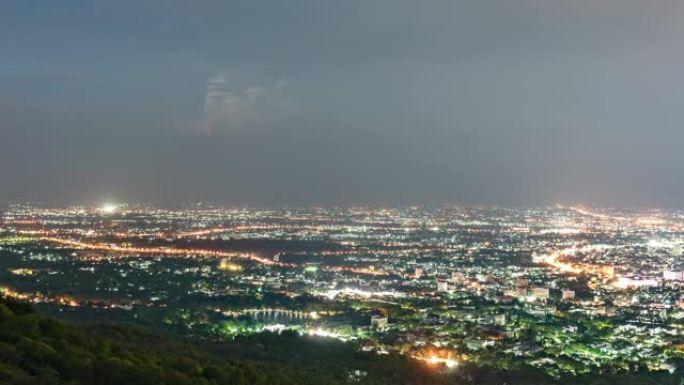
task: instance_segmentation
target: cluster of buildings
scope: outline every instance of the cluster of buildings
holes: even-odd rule
[[[215,337],[291,328],[307,334],[344,339],[380,353],[395,351],[454,368],[459,359],[495,365],[523,362],[545,368],[552,374],[585,372],[597,368],[673,370],[672,361],[684,357],[684,259],[684,213],[668,211],[612,211],[560,206],[540,208],[459,207],[230,209],[192,205],[174,210],[112,204],[95,208],[48,209],[19,204],[4,211],[0,228],[0,285],[6,294],[42,303],[48,310],[68,307],[75,312],[108,314]]]

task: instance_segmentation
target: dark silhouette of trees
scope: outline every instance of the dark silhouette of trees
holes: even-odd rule
[[[255,335],[220,344],[192,344],[132,326],[106,325],[79,327],[45,318],[34,311],[30,305],[0,297],[0,385],[79,385],[84,384],[127,385],[336,385],[355,383],[366,385],[590,385],[616,384],[627,385],[682,385],[682,377],[665,372],[609,373],[593,373],[577,377],[553,378],[537,368],[524,366],[505,371],[464,362],[456,371],[445,372],[404,356],[394,355],[381,356],[371,353],[358,351],[355,347],[336,341],[304,338],[292,333]],[[364,373],[354,377],[349,373]]]

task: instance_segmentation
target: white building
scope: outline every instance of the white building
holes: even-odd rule
[[[388,325],[388,318],[384,316],[378,315],[373,315],[371,318],[371,328],[382,330],[386,329]]]
[[[550,291],[548,288],[542,287],[536,287],[531,290],[532,297],[533,296],[537,299],[548,299],[550,296]]]
[[[562,299],[565,300],[573,300],[575,297],[575,291],[571,290],[563,290],[562,293]]]
[[[451,280],[455,283],[461,283],[465,281],[465,276],[464,274],[460,272],[455,271],[451,273]]]

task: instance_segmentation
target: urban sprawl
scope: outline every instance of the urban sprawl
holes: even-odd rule
[[[0,224],[0,294],[29,301],[49,313],[83,319],[133,322],[202,339],[227,340],[248,334],[289,332],[342,340],[364,351],[407,355],[439,370],[456,370],[465,361],[507,369],[523,363],[538,367],[555,376],[586,373],[596,370],[674,370],[674,362],[684,359],[684,212],[660,210],[622,210],[560,205],[538,208],[461,207],[230,209],[197,204],[175,209],[109,204],[97,207],[46,208],[18,203],[4,210]]]

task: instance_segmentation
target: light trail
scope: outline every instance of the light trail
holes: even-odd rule
[[[569,206],[568,209],[582,215],[588,216],[601,219],[609,219],[619,221],[625,221],[629,220],[629,218],[617,216],[611,216],[606,214],[600,213],[595,212],[580,206]]]
[[[569,263],[560,259],[564,257],[574,256],[578,253],[584,253],[597,250],[600,246],[589,245],[580,248],[574,247],[567,248],[544,255],[536,257],[537,261],[554,268],[564,273],[577,274],[597,275],[606,278],[613,278],[613,273],[608,271],[613,269],[611,268],[607,270],[605,268],[610,266]]]
[[[132,254],[157,254],[180,255],[202,255],[214,257],[248,259],[266,265],[286,267],[295,267],[293,265],[275,261],[248,253],[239,253],[216,250],[206,249],[164,248],[166,247],[125,247],[112,244],[92,243],[54,237],[45,237],[39,238],[43,241],[82,249],[114,252]]]
[[[580,274],[586,271],[572,264],[565,262],[559,261],[560,252],[555,252],[550,254],[539,257],[540,258],[540,262],[555,268],[565,273]]]
[[[338,266],[334,266],[332,267],[328,267],[325,269],[329,271],[340,272],[351,272],[357,274],[363,275],[380,276],[386,276],[390,274],[382,270],[377,270],[373,268],[352,267]]]
[[[270,266],[275,266],[287,268],[295,268],[300,266],[294,264],[281,262],[262,257],[257,256],[251,253],[239,253],[208,249],[198,249],[155,247],[143,247],[121,246],[113,244],[97,243],[86,242],[47,236],[40,237],[40,241],[55,243],[60,245],[89,250],[114,252],[128,254],[156,254],[179,255],[201,255],[222,258],[238,258],[251,260],[258,263]],[[326,270],[337,272],[345,271],[361,275],[383,276],[388,274],[387,272],[370,268],[362,268],[338,266],[327,267]]]
[[[680,223],[672,223],[668,220],[664,218],[656,216],[647,216],[641,215],[629,217],[608,215],[590,210],[581,206],[569,206],[567,209],[575,212],[579,214],[599,219],[616,221],[619,222],[628,222],[632,225],[637,227],[650,229],[655,228],[661,228],[663,227],[672,231],[677,231],[679,232],[684,231],[684,226]],[[558,208],[566,208],[564,207],[559,205]]]

